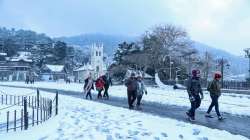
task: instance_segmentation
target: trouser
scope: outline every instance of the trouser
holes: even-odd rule
[[[86,99],[88,99],[88,95],[92,101],[92,98],[91,91],[88,91],[86,95]]]
[[[194,95],[195,100],[193,101],[191,101],[191,110],[190,108],[189,113],[191,117],[195,117],[195,110],[200,107],[201,101],[201,99],[199,95]]]
[[[133,107],[133,104],[136,99],[136,91],[127,91],[128,100],[128,104],[130,108]]]
[[[98,90],[98,94],[97,98],[102,98],[102,93],[101,95],[102,90]]]
[[[103,97],[107,97],[108,100],[109,97],[108,92],[109,86],[105,86],[104,89],[105,87],[104,92],[104,93]]]
[[[137,95],[137,106],[140,106],[141,104],[141,102],[143,94],[139,94],[141,95]]]
[[[219,110],[219,106],[218,102],[219,96],[215,95],[210,95],[210,96],[212,100],[212,101],[207,111],[208,115],[210,113],[213,107],[215,107],[215,109],[217,116],[221,116]]]

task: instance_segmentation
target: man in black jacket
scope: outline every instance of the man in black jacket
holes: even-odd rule
[[[104,76],[102,77],[104,81],[104,93],[103,97],[106,97],[108,100],[109,98],[108,90],[111,85],[112,87],[112,82],[110,77],[107,73],[106,75],[102,75]]]
[[[130,78],[125,81],[125,84],[127,88],[127,93],[128,101],[129,109],[133,109],[134,108],[133,104],[136,99],[137,85],[137,81],[135,77],[135,73],[132,73],[130,77]]]
[[[200,107],[201,101],[203,98],[203,92],[201,87],[200,76],[199,78],[200,71],[198,70],[193,70],[192,72],[192,76],[188,81],[187,86],[187,90],[189,97],[189,99],[191,103],[191,107],[189,111],[185,113],[189,116],[190,121],[195,121],[195,110]]]

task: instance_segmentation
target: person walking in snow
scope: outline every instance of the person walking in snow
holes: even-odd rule
[[[133,109],[134,108],[133,104],[136,99],[137,85],[138,85],[137,81],[135,77],[135,73],[131,73],[130,77],[125,81],[125,85],[127,88],[127,94],[129,109]]]
[[[220,84],[221,74],[219,73],[215,73],[213,81],[208,85],[207,90],[209,91],[211,99],[212,99],[212,101],[206,113],[205,117],[213,118],[212,117],[210,114],[210,113],[214,106],[215,107],[216,115],[217,113],[218,120],[223,120],[223,118],[220,113],[219,110],[219,105],[218,100],[221,95],[221,89]]]
[[[200,71],[198,70],[192,70],[192,77],[190,77],[187,83],[187,91],[189,96],[190,104],[191,102],[191,107],[189,111],[187,112],[186,113],[190,120],[191,121],[195,121],[195,110],[199,108],[201,103],[201,101],[203,98],[203,92],[201,86],[200,78],[199,74],[200,76]]]
[[[112,81],[108,73],[106,73],[106,74],[102,76],[102,77],[104,81],[104,93],[103,97],[107,97],[105,98],[109,99],[109,96],[108,91],[110,86],[112,86]]]
[[[88,95],[92,101],[91,89],[94,89],[93,82],[93,78],[92,80],[91,73],[86,80],[85,78],[84,90],[84,94],[86,94],[86,99],[88,99]]]
[[[101,91],[102,92],[104,88],[104,81],[102,77],[99,77],[96,81],[95,83],[96,89],[98,92],[97,98],[99,99],[103,98],[102,97]]]
[[[142,98],[144,93],[147,95],[147,91],[144,83],[142,79],[142,77],[143,76],[139,75],[137,77],[137,104],[136,105],[137,109],[141,110],[141,106],[140,108]]]

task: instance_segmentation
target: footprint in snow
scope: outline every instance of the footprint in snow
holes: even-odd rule
[[[183,139],[184,137],[181,133],[179,136],[180,139]]]
[[[126,123],[127,125],[131,125],[131,123]]]
[[[126,116],[122,114],[122,115],[119,116],[124,117]]]
[[[160,138],[158,137],[154,137],[154,140],[160,140]]]
[[[164,137],[168,137],[167,133],[162,133],[160,134]]]
[[[116,139],[122,139],[124,138],[120,135],[122,134],[116,133],[115,134]]]
[[[135,136],[139,134],[139,131],[136,131],[128,130],[128,134],[131,136]]]
[[[145,136],[151,136],[153,134],[149,132],[144,132],[140,135]]]
[[[101,130],[103,131],[102,132],[106,133],[110,133],[110,130],[105,128]]]
[[[84,137],[85,136],[81,134],[81,135],[76,136],[75,139],[83,139]]]
[[[208,138],[206,137],[200,137],[202,138],[198,138],[198,140],[208,140]]]
[[[106,140],[113,140],[112,135],[107,135],[106,138]]]
[[[40,140],[44,140],[48,138],[48,136],[46,136],[39,139]]]
[[[118,127],[114,127],[117,129],[122,130],[122,128]]]
[[[137,123],[137,126],[142,127],[143,125],[139,123],[138,125]]]
[[[196,129],[193,129],[193,135],[199,135],[200,134],[200,130]]]

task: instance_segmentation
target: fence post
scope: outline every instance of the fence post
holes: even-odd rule
[[[9,111],[7,111],[7,133],[9,129]]]
[[[23,130],[23,109],[21,109],[21,130]]]
[[[37,117],[36,115],[37,119],[37,126],[39,123],[39,109],[40,108],[36,107],[37,111]]]
[[[39,108],[39,93],[40,95],[39,89],[37,89],[37,108]]]
[[[27,130],[28,128],[28,118],[27,105],[27,97],[24,97],[24,129]]]
[[[14,131],[16,131],[16,109],[14,112]]]
[[[56,115],[58,115],[58,91],[56,91]]]
[[[52,115],[52,100],[50,100],[49,110],[50,118]]]
[[[35,116],[34,107],[32,107],[32,126],[34,126],[34,118]]]
[[[1,99],[3,105],[3,95],[1,95],[2,101]]]
[[[8,98],[7,99],[8,95],[6,95],[6,104],[7,106],[7,102]]]

